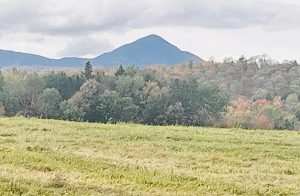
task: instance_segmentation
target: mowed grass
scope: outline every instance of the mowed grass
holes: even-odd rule
[[[67,194],[72,195],[300,195],[300,132],[280,131],[255,131],[232,129],[198,128],[173,126],[161,127],[126,124],[111,125],[18,118],[0,118],[0,194],[55,195]]]

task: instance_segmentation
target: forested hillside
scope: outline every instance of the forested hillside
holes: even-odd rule
[[[79,121],[100,122],[131,122],[158,125],[165,125],[176,124],[185,125],[235,127],[273,129],[293,129],[298,130],[300,126],[300,66],[293,61],[278,64],[263,56],[248,58],[242,57],[236,61],[232,59],[225,59],[223,63],[207,62],[197,64],[192,62],[174,67],[153,66],[141,69],[133,66],[121,67],[114,69],[94,69],[89,62],[81,73],[50,72],[44,73],[29,73],[15,69],[2,72],[0,77],[1,103],[1,115],[12,116],[19,115]]]

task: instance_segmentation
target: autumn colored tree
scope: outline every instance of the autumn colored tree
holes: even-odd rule
[[[250,128],[252,127],[251,123],[252,119],[252,103],[247,98],[242,96],[237,96],[239,97],[234,98],[231,102],[227,108],[226,118],[226,122],[228,126],[239,127],[246,128]]]
[[[267,115],[263,114],[261,114],[257,116],[253,116],[252,122],[251,122],[253,126],[253,128],[258,129],[272,129],[273,127],[273,126],[270,120]]]

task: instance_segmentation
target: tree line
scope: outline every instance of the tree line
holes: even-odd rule
[[[180,124],[181,125],[211,125],[220,119],[229,101],[229,95],[215,84],[209,83],[201,83],[194,79],[187,80],[178,78],[171,78],[158,71],[147,69],[139,69],[133,66],[124,67],[120,66],[114,73],[108,73],[101,71],[94,72],[92,66],[88,61],[83,72],[75,74],[68,74],[64,72],[52,72],[47,74],[29,73],[15,69],[10,70],[0,74],[0,91],[1,115],[12,116],[19,115],[77,121],[100,122],[106,123],[125,122],[131,122],[158,125]]]
[[[71,72],[55,71],[44,73],[35,73],[14,69],[8,70],[0,73],[0,114],[8,116],[23,115],[23,116],[69,120],[107,123],[128,122],[157,125],[216,126],[267,129],[300,129],[300,104],[299,100],[300,94],[300,66],[294,61],[289,61],[279,64],[263,56],[248,58],[242,57],[237,60],[226,58],[223,63],[211,61],[198,64],[190,63],[171,67],[157,66],[152,66],[145,68],[138,68],[134,66],[120,67],[116,69],[99,69],[93,70],[93,66],[88,62],[82,72]]]

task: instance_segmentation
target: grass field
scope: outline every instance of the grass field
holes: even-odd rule
[[[108,125],[19,118],[0,118],[0,195],[12,194],[45,195],[61,194],[76,195],[199,195],[233,195],[300,195],[300,133],[285,131],[255,131],[230,129],[171,127],[163,127],[147,126],[128,124]]]

